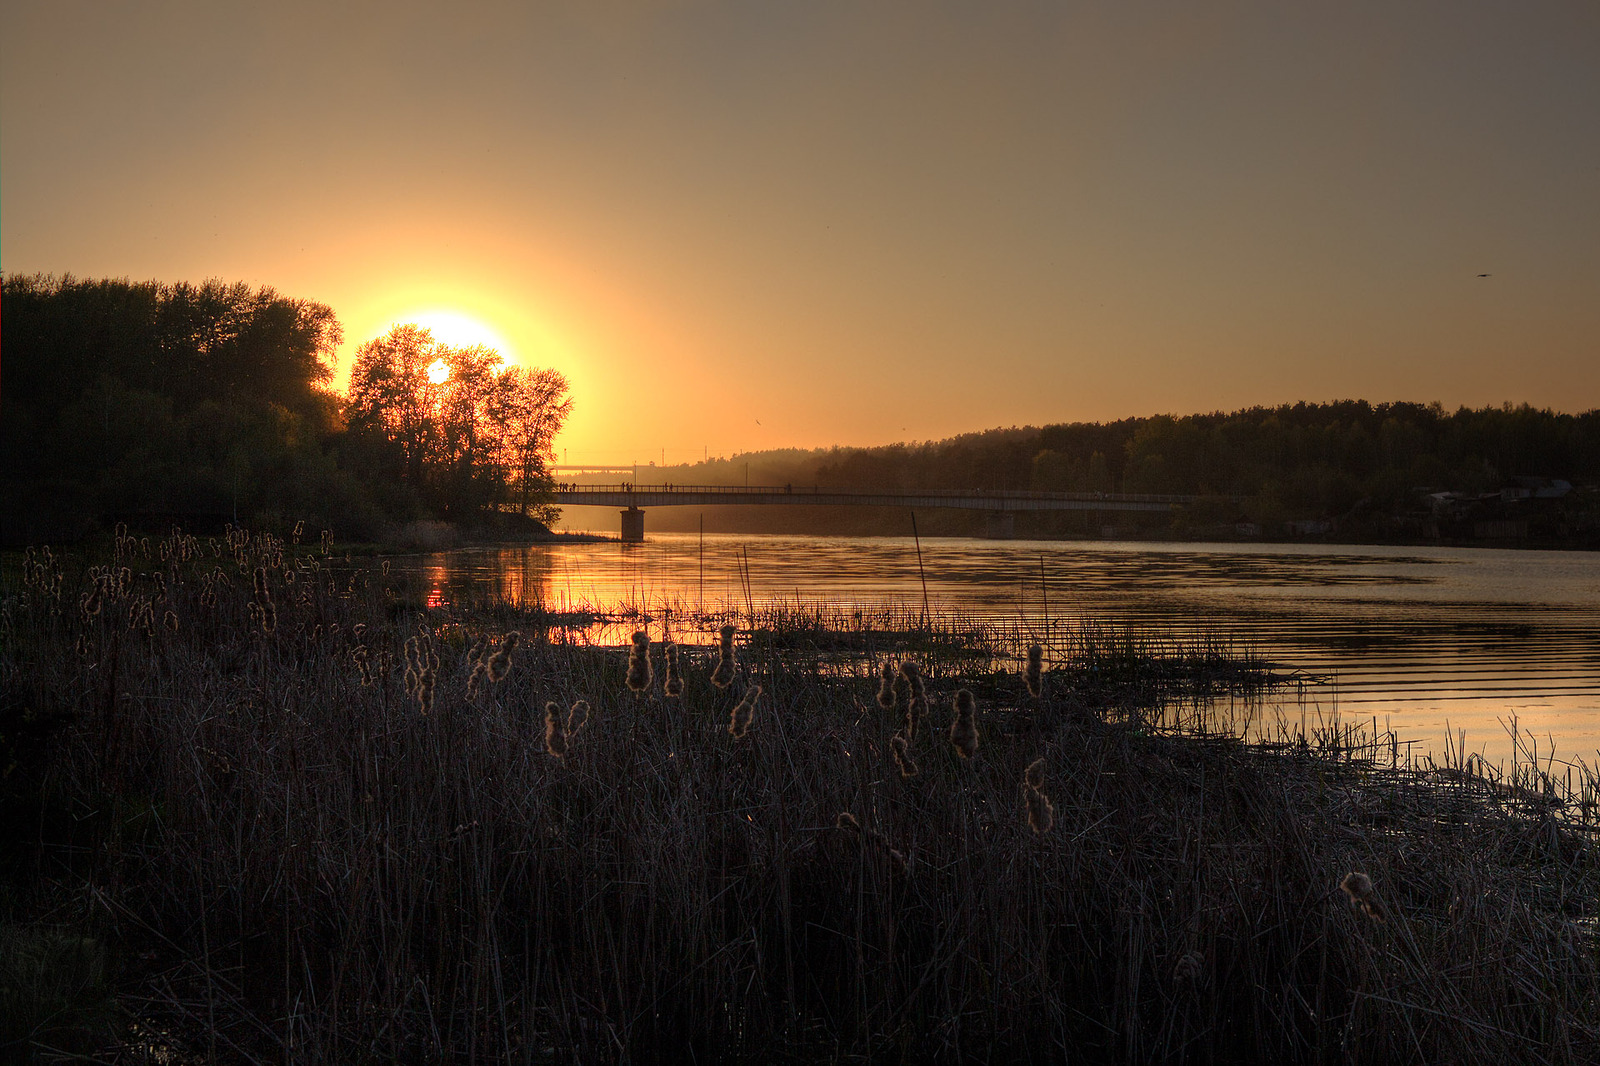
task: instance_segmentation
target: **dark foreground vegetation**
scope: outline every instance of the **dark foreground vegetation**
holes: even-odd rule
[[[634,618],[655,641],[629,653],[559,627],[553,615],[496,604],[435,604],[380,563],[352,572],[327,552],[233,531],[226,541],[122,538],[99,566],[36,552],[6,572],[0,608],[0,717],[5,763],[0,924],[0,1037],[7,1060],[75,1052],[102,1062],[607,1062],[616,1061],[1595,1062],[1600,1044],[1600,862],[1594,773],[1545,763],[1511,771],[1397,765],[1391,748],[1331,726],[1270,746],[1227,736],[1220,704],[1184,697],[1259,689],[1263,669],[1208,649],[1155,651],[1135,635],[1079,629],[1045,640],[1036,683],[1025,650],[1035,637],[867,615],[828,625],[798,612],[766,612],[719,637],[720,616]]]

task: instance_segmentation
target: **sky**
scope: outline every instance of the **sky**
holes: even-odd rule
[[[987,428],[1350,398],[1478,405],[1517,402],[1575,412],[1600,407],[1600,4],[1575,2],[839,3],[825,2],[207,3],[0,0],[0,271],[170,281],[241,280],[330,305],[345,329],[341,374],[360,345],[400,322],[423,321],[452,343],[491,343],[509,360],[566,374],[575,409],[556,446],[567,463],[683,462],[747,450],[937,439]]]

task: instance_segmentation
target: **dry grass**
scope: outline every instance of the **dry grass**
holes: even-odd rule
[[[6,784],[7,923],[48,924],[115,947],[125,1025],[216,1063],[659,1061],[664,1051],[697,1061],[792,1060],[1593,1062],[1600,1042],[1600,885],[1593,772],[1546,763],[1494,780],[1473,769],[1394,766],[1340,729],[1271,748],[1195,732],[1204,704],[1190,704],[1183,732],[1161,730],[1182,670],[1124,646],[1051,640],[1042,697],[1030,699],[1022,662],[1031,634],[980,659],[937,651],[963,642],[930,637],[913,680],[931,694],[931,728],[915,732],[877,701],[881,659],[809,657],[753,628],[733,690],[712,683],[719,667],[733,679],[732,629],[717,649],[680,644],[681,697],[629,692],[627,650],[570,642],[507,609],[472,615],[411,608],[380,573],[328,569],[327,555],[282,556],[283,545],[245,535],[196,558],[159,559],[134,539],[109,569],[79,572],[37,555],[0,602],[0,707],[68,723],[26,747]],[[984,723],[983,746],[968,760],[944,740],[955,690],[969,689]],[[174,613],[179,627],[128,625],[135,603]],[[760,691],[760,718],[735,740],[738,698]],[[439,677],[424,715],[415,691],[429,668]],[[1086,657],[1123,680],[1088,686]]]

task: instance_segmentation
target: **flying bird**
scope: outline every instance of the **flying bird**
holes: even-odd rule
[[[1482,279],[1493,275],[1486,273],[1481,273],[1476,276]]]

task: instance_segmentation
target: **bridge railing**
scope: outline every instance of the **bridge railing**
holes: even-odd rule
[[[809,495],[879,497],[906,497],[962,499],[977,497],[995,499],[1129,502],[1179,504],[1193,501],[1196,497],[1189,495],[1035,491],[1029,490],[990,490],[986,489],[956,490],[940,489],[912,490],[902,489],[877,491],[856,489],[823,489],[818,486],[755,486],[701,485],[672,483],[650,484],[623,482],[614,484],[557,483],[555,488],[558,495],[572,500],[587,494],[650,493],[748,495]]]

